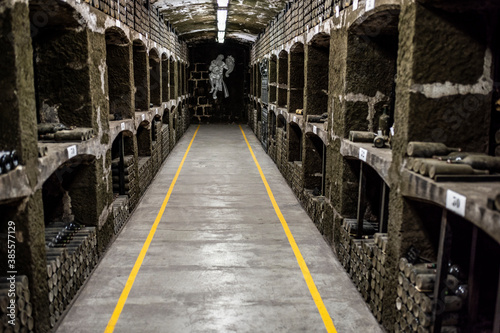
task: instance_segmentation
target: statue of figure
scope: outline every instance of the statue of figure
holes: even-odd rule
[[[229,93],[224,81],[223,80],[224,68],[226,71],[226,77],[229,77],[229,74],[233,71],[234,67],[234,59],[232,56],[228,56],[225,62],[223,60],[224,56],[220,54],[215,60],[212,60],[209,69],[211,73],[209,75],[211,87],[210,93],[213,93],[213,98],[217,100],[217,91],[224,91],[225,98],[229,97]]]

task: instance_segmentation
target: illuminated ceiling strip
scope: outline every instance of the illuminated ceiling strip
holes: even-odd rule
[[[218,42],[220,43],[224,43],[225,33],[225,31],[219,31],[218,34]]]
[[[217,10],[217,22],[218,36],[217,40],[219,43],[223,43],[224,41],[226,26],[227,19],[228,15],[228,6],[229,0],[217,0],[218,7]]]

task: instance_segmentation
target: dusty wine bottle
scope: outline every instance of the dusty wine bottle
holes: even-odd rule
[[[453,163],[460,164],[464,164],[469,165],[474,169],[494,171],[496,172],[500,171],[500,157],[489,156],[485,155],[470,155],[461,160],[457,160]]]
[[[389,107],[386,103],[383,107],[383,113],[379,118],[379,129],[382,133],[383,136],[387,136],[389,131],[390,124],[389,123],[390,119],[389,112]]]
[[[38,135],[43,135],[51,133],[54,133],[61,130],[65,130],[68,129],[64,124],[58,123],[41,123],[37,125],[38,127]]]
[[[455,295],[459,297],[463,300],[467,300],[468,296],[468,285],[464,284],[456,287],[457,288],[453,291]]]
[[[10,154],[11,162],[14,170],[19,164],[19,161],[18,154],[16,150],[12,150]]]
[[[12,161],[11,157],[10,152],[6,151],[2,151],[1,153],[0,151],[0,168],[2,169],[2,173],[6,173],[12,170],[13,168]]]
[[[488,174],[488,171],[484,170],[477,170],[473,169],[470,165],[462,164],[438,164],[431,166],[429,173],[429,177],[434,178],[438,175],[461,175],[484,174]]]
[[[438,160],[450,162],[454,162],[458,160],[461,160],[471,155],[479,155],[488,156],[482,153],[470,152],[451,152],[450,154],[443,156],[436,156],[438,155],[433,156],[433,158]]]
[[[429,142],[410,142],[407,147],[407,152],[408,156],[413,157],[431,157],[435,155],[447,155],[452,152],[456,151],[460,151],[460,148],[448,148],[445,144],[441,143]]]
[[[349,140],[353,142],[373,142],[374,138],[375,140],[376,135],[375,133],[362,131],[350,131],[349,134]]]

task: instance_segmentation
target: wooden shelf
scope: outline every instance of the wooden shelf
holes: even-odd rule
[[[404,169],[402,172],[402,185],[401,192],[403,196],[430,202],[447,209],[447,196],[451,196],[455,193],[465,197],[465,207],[463,217],[490,235],[496,242],[500,243],[500,212],[487,208],[487,202],[488,198],[493,198],[500,193],[500,182],[478,182],[473,185],[469,182],[436,182],[431,179],[411,171]]]
[[[340,153],[345,157],[360,159],[360,155],[366,156],[362,160],[376,171],[385,182],[389,186],[389,171],[392,161],[392,151],[388,148],[376,148],[370,143],[366,143],[352,142],[346,139],[342,139],[341,144]]]

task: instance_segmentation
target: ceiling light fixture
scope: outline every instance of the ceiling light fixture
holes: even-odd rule
[[[218,37],[218,41],[219,43],[223,43],[225,34],[227,17],[228,16],[228,12],[227,8],[228,0],[224,1],[225,0],[218,0],[218,4],[222,3],[223,1],[226,6],[226,8],[218,8],[217,11],[217,19]]]
[[[224,43],[225,33],[225,31],[218,31],[218,42],[220,43]]]
[[[217,0],[218,7],[227,7],[228,5],[229,0]]]
[[[217,19],[218,23],[223,22],[225,23],[227,19],[227,9],[218,9],[217,12]]]
[[[217,26],[219,31],[225,31],[226,29],[226,21],[218,21]]]

